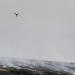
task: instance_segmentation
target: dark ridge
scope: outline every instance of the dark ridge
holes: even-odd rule
[[[75,74],[73,70],[72,69],[74,65],[75,64],[70,65],[72,64],[64,64],[64,65],[61,63],[55,62],[51,62],[47,61],[49,62],[41,61],[37,61],[33,60],[35,61],[31,60],[32,61],[28,60],[29,61],[25,60],[26,61],[19,60],[21,61],[16,60],[12,60],[11,62],[0,61],[0,75],[74,75]],[[70,68],[71,66],[71,70]]]
[[[0,71],[0,75],[74,75],[68,72],[63,71],[59,71],[47,70],[43,70],[39,71],[41,70],[38,70],[34,69],[36,70],[30,69],[17,69],[12,67],[8,68],[10,67],[6,68],[1,68]]]

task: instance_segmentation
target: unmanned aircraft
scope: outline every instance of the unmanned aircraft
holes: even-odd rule
[[[19,13],[14,12],[16,13],[13,14],[17,17],[18,17]]]

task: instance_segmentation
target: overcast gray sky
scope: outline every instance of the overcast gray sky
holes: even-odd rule
[[[0,57],[11,57],[24,58],[37,59],[48,60],[65,61],[74,61],[75,63],[75,0],[0,0]],[[20,13],[18,17],[15,17],[14,12],[18,12]]]

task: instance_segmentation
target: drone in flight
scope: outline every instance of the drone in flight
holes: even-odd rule
[[[15,12],[14,14],[16,17],[20,16],[18,15],[20,14]]]

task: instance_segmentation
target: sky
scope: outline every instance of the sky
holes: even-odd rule
[[[36,59],[43,60],[56,61],[75,62],[75,0],[0,0],[0,57],[21,58]],[[14,12],[18,12],[19,14],[19,16],[17,18],[14,14]]]

